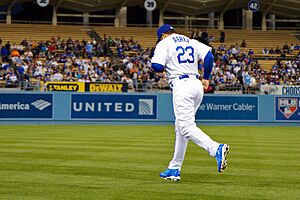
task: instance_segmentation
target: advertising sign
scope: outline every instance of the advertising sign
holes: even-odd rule
[[[276,120],[284,120],[288,121],[289,120],[294,121],[292,120],[300,121],[300,97],[275,97],[275,106]]]
[[[0,93],[0,118],[52,118],[53,105],[52,94],[32,94]]]
[[[86,83],[86,91],[91,92],[127,92],[128,90],[127,83]]]
[[[157,119],[157,95],[112,95],[78,94],[72,94],[71,101],[71,118],[74,119],[111,119]]]
[[[300,86],[282,86],[281,92],[282,90],[282,95],[287,95],[300,96]]]
[[[78,92],[85,92],[85,83],[81,82],[46,82],[46,87],[47,91],[61,91]]]
[[[196,115],[196,120],[234,120],[241,121],[254,120],[258,120],[258,97],[242,96],[205,96],[201,105],[200,106]]]
[[[280,85],[261,85],[260,88],[260,94],[278,95],[281,95],[282,93],[282,89]]]
[[[262,95],[263,94],[281,95],[286,95],[288,96],[292,95],[293,96],[300,96],[300,86],[296,86],[282,85],[261,85],[260,90]]]

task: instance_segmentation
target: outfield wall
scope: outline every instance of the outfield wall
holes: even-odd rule
[[[0,123],[20,123],[22,122],[29,123],[97,123],[126,124],[131,123],[154,124],[173,123],[174,119],[172,108],[172,96],[168,93],[91,93],[43,92],[3,93],[0,93]],[[210,95],[206,94],[203,101],[196,115],[196,121],[200,123],[213,124],[284,124],[300,125],[300,96],[246,95]]]

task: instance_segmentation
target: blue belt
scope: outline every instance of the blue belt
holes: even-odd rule
[[[182,75],[178,76],[179,80],[185,79],[186,78],[190,78],[190,76],[195,76],[198,80],[200,76],[195,74],[189,74],[191,75],[187,74]],[[172,84],[173,81],[174,80],[170,81],[169,85],[170,85],[171,88],[173,88],[173,82]]]
[[[181,75],[178,77],[181,81],[181,79],[190,78],[191,75],[185,74],[183,75]],[[199,79],[199,75],[193,75],[198,79]]]

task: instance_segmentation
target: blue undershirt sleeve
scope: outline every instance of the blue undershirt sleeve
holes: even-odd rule
[[[154,70],[156,72],[160,72],[164,70],[164,66],[162,64],[156,63],[152,63],[151,66]]]
[[[213,66],[214,58],[213,54],[212,54],[210,50],[205,57],[204,62],[204,73],[203,78],[207,80],[209,79]]]

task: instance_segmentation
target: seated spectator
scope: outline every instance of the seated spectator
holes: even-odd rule
[[[11,49],[11,45],[9,41],[5,44],[5,48],[9,50]]]
[[[18,79],[15,73],[13,72],[7,74],[5,80],[6,78],[6,85],[15,85],[16,84]]]
[[[283,53],[288,54],[290,54],[290,48],[287,42],[286,42],[283,47]]]
[[[51,77],[50,80],[53,81],[62,81],[63,80],[63,76],[61,72],[60,71],[56,71]]]
[[[251,49],[249,49],[248,55],[253,55],[254,53],[255,52]]]
[[[265,47],[265,48],[262,49],[262,54],[269,54],[269,49]]]
[[[10,51],[6,46],[2,46],[1,51],[1,55],[3,63],[4,62],[8,62],[9,60]]]
[[[225,41],[225,32],[224,31],[220,31],[220,37],[219,41],[222,43],[226,42]]]
[[[243,39],[241,45],[241,47],[247,47],[247,45],[245,39]]]
[[[279,47],[278,45],[275,50],[275,54],[281,54],[282,52],[280,48]]]
[[[93,56],[93,44],[92,46],[91,42],[88,42],[85,47],[86,49],[87,56],[90,58]]]
[[[24,47],[20,44],[15,44],[14,42],[13,46],[12,44],[10,48],[13,49],[15,49],[21,51],[23,51]]]
[[[195,30],[194,29],[191,33],[190,38],[195,39],[197,36],[197,31]]]
[[[295,44],[293,50],[300,50],[300,46],[298,42],[296,45]]]
[[[28,41],[29,40],[25,39],[23,40],[22,40],[21,44],[23,47],[27,47],[29,44],[28,45]]]
[[[11,53],[11,57],[20,57],[20,54],[18,50],[16,49],[14,49]]]
[[[190,38],[194,39],[198,39],[196,38],[201,37],[202,32],[199,30],[193,30],[191,33]]]
[[[206,30],[203,30],[201,34],[201,37],[205,40],[209,39],[208,38],[208,34]]]
[[[218,51],[226,51],[227,50],[225,45],[223,44],[222,44],[218,47]]]
[[[209,44],[210,43],[215,41],[215,39],[213,35],[210,35],[208,39]]]
[[[241,46],[237,43],[236,43],[235,47],[238,54],[241,52]]]
[[[232,46],[230,49],[230,53],[233,54],[234,57],[238,52],[236,49],[236,46]]]
[[[269,53],[270,54],[275,54],[275,52],[273,48],[270,48]]]
[[[255,77],[251,76],[250,83],[250,87],[252,87],[252,89],[256,87],[257,84],[256,81]]]
[[[48,47],[48,51],[50,52],[54,52],[56,49],[56,45],[53,43],[51,43]]]
[[[158,85],[159,89],[167,89],[168,87],[168,82],[166,76],[166,75],[167,74],[163,73],[158,82]]]
[[[208,34],[205,30],[203,31],[198,31],[197,33],[193,33],[194,37],[193,35],[194,38],[192,39],[195,39],[202,43],[206,44],[207,46],[209,43],[209,39],[208,41],[209,37],[208,39]]]

